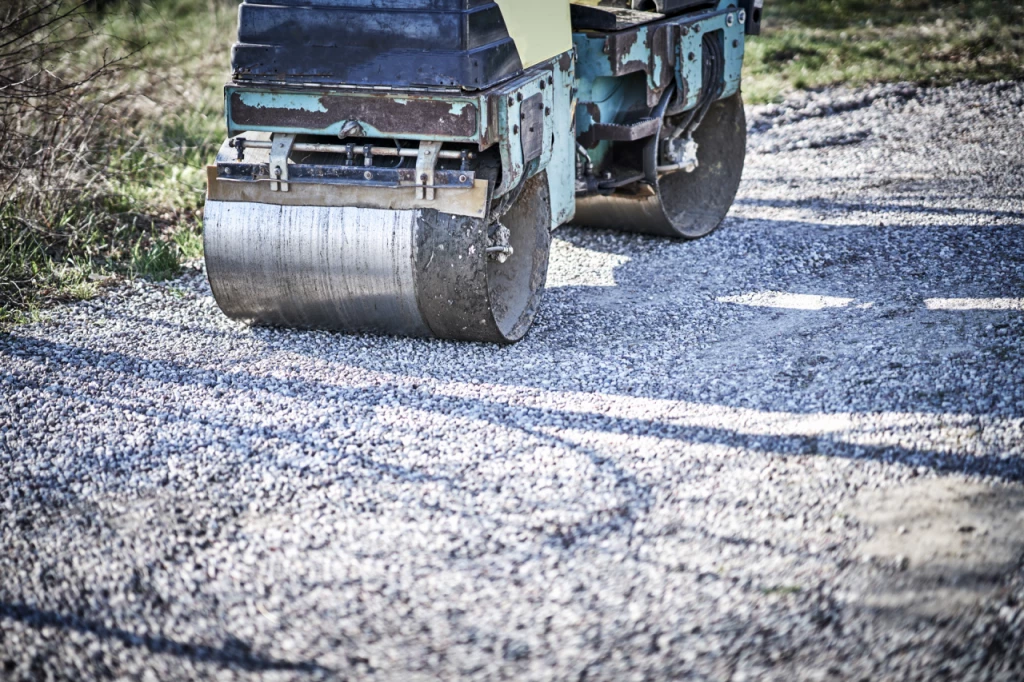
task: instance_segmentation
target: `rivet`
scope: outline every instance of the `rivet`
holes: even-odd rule
[[[730,13],[726,17],[726,24],[729,28],[730,27],[734,24],[734,15]]]
[[[467,176],[465,175],[460,175],[459,178],[459,182],[461,183],[465,183],[467,180]]]
[[[368,180],[372,179],[373,175],[371,171],[365,171],[364,174],[364,178]]]
[[[514,100],[511,96],[510,98],[509,96],[508,103],[509,106],[513,106],[514,104]]]
[[[737,48],[738,46],[738,40],[736,39],[735,38],[732,42],[732,46],[733,48]]]
[[[738,19],[739,23],[744,24],[745,24],[746,20],[746,15],[745,10],[740,10],[738,13]]]
[[[516,97],[517,101],[521,102],[523,100],[523,96],[521,92],[516,93]]]
[[[689,52],[691,53],[688,53],[688,58],[690,61],[694,61],[695,59],[696,58],[694,53],[693,52]]]
[[[519,127],[518,125],[514,125],[513,128],[513,134],[518,134],[519,132]]]

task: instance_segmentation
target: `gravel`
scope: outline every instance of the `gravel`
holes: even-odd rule
[[[171,283],[134,282],[88,302],[51,309],[46,320],[0,336],[0,676],[6,679],[444,679],[589,680],[700,679],[1020,679],[1024,674],[1024,547],[1012,519],[1024,494],[1024,83],[925,89],[907,85],[818,92],[748,111],[751,151],[739,197],[722,230],[690,244],[572,227],[558,230],[544,307],[528,339],[512,347],[248,328],[225,319],[214,304],[200,266]],[[991,552],[954,551],[953,538],[942,536],[934,553],[875,554],[886,527],[915,547],[931,513]],[[896,519],[910,497],[916,500],[914,520],[879,521],[879,508]]]

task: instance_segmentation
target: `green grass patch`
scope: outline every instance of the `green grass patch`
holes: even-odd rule
[[[744,72],[744,92],[748,103],[778,101],[791,91],[841,84],[856,86],[882,82],[906,81],[939,86],[966,79],[985,81],[1024,78],[1024,3],[993,0],[955,2],[939,0],[892,0],[882,3],[871,0],[771,0],[765,3],[761,36],[748,40]]]
[[[0,318],[0,327],[34,319],[38,310],[52,303],[92,298],[102,286],[126,277],[168,278],[175,275],[183,262],[202,257],[201,212],[205,190],[205,166],[213,160],[223,139],[222,88],[228,76],[237,5],[230,0],[137,0],[130,2],[97,2],[98,9],[88,4],[53,40],[75,38],[43,62],[62,79],[71,80],[107,59],[125,57],[102,82],[76,89],[74,99],[95,122],[67,141],[70,150],[57,149],[48,168],[23,171],[24,181],[0,188]],[[5,123],[18,124],[27,159],[62,125],[26,109],[4,109]]]

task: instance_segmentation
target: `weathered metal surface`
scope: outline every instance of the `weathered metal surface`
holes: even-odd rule
[[[518,186],[525,179],[545,168],[549,162],[553,143],[549,134],[541,135],[541,151],[535,163],[525,157],[524,152],[522,122],[524,118],[524,104],[530,102],[530,107],[539,109],[539,102],[534,97],[538,94],[546,112],[552,112],[554,107],[553,89],[548,87],[554,80],[554,72],[560,60],[552,60],[489,92],[490,107],[496,116],[489,126],[495,135],[502,163],[502,177],[494,195],[500,197]],[[545,112],[545,119],[551,114]]]
[[[576,147],[574,125],[576,96],[575,62],[571,53],[565,53],[555,62],[549,87],[552,99],[552,111],[549,118],[552,142],[550,155],[545,164],[551,208],[551,229],[569,221],[575,213]]]
[[[414,266],[416,211],[276,205],[260,203],[208,201],[205,209],[204,242],[207,273],[216,302],[229,317],[272,325],[366,331],[425,336],[431,334],[417,306]]]
[[[744,19],[745,31],[747,35],[759,35],[760,33],[763,5],[764,0],[739,0],[739,5],[744,11],[745,15]]]
[[[514,254],[503,263],[488,258],[489,233],[487,219],[445,214],[431,209],[393,210],[208,200],[204,224],[204,240],[208,277],[217,303],[229,317],[265,324],[506,343],[520,339],[528,330],[539,305],[548,266],[550,210],[546,180],[543,174],[529,180],[515,205],[503,218],[509,229]]]
[[[358,125],[361,136],[426,141],[473,142],[482,150],[498,143],[502,166],[502,183],[494,189],[494,196],[499,198],[526,179],[555,164],[548,180],[554,227],[570,219],[574,211],[575,155],[574,124],[575,62],[571,51],[529,70],[520,77],[475,95],[467,94],[353,90],[345,91],[316,88],[263,88],[232,86],[227,87],[227,111],[230,129],[233,133],[246,132],[246,139],[258,140],[281,131],[335,136],[351,123]],[[343,180],[362,185],[398,186],[414,182],[409,169],[307,170],[291,165],[290,174],[299,184],[306,178],[328,181]],[[241,167],[234,155],[226,153],[217,158],[224,177],[261,177],[259,169]],[[438,169],[434,186],[472,184],[472,174]],[[442,111],[452,120],[439,124],[435,120]],[[244,118],[236,115],[238,103],[246,109]],[[247,150],[246,162],[263,162],[248,158],[254,150]],[[326,127],[304,129],[300,124]],[[368,111],[380,116],[374,120]],[[467,181],[457,179],[468,174]],[[363,177],[370,170],[372,178]]]
[[[586,147],[592,147],[600,140],[628,142],[640,140],[651,136],[657,133],[660,127],[660,120],[655,118],[643,118],[627,124],[593,122],[587,132],[580,136],[579,141]]]
[[[546,127],[545,114],[545,103],[543,93],[539,92],[524,100],[520,108],[520,126],[524,161],[529,162],[539,157],[543,151]]]
[[[578,70],[579,101],[576,110],[576,134],[586,149],[592,167],[601,169],[614,162],[613,143],[606,138],[615,136],[609,125],[633,125],[648,115],[670,85],[674,85],[678,93],[673,102],[673,111],[687,111],[695,107],[704,88],[713,86],[702,83],[701,63],[703,56],[702,39],[709,31],[719,36],[725,57],[721,97],[728,97],[739,90],[744,46],[744,25],[732,0],[721,0],[716,8],[685,13],[613,32],[574,33],[574,43],[579,57]]]
[[[441,173],[435,173],[438,160],[438,156],[442,143],[425,141],[420,143],[416,160],[416,166],[414,172],[414,177],[419,198],[430,201],[435,199],[435,185],[442,185],[435,176]],[[462,175],[456,175],[449,173],[449,177],[457,181],[466,182],[470,175],[469,171],[458,171]]]
[[[482,142],[479,98],[448,93],[425,94],[402,92],[347,92],[304,89],[300,91],[277,88],[258,89],[251,87],[227,86],[225,94],[229,136],[245,131],[291,132],[337,136],[350,121],[362,125],[365,137],[412,139],[443,139],[455,141]]]
[[[344,154],[351,152],[354,157],[364,157],[368,152],[371,156],[416,158],[419,150],[413,148],[384,147],[373,145],[368,149],[364,146],[351,143],[319,143],[297,142],[292,145],[292,152],[316,152],[321,153]],[[267,140],[237,137],[228,142],[236,148],[240,145],[246,149],[267,149],[271,148],[271,142]],[[438,159],[460,160],[462,156],[462,151],[443,150],[438,153]],[[473,154],[469,153],[467,158],[473,158]]]
[[[288,172],[286,179],[289,184],[315,183],[345,185],[354,184],[396,188],[423,185],[417,168],[392,168],[373,166],[345,166],[318,164],[292,164],[287,164]],[[220,178],[226,180],[274,183],[276,179],[267,164],[237,162],[218,164]],[[431,173],[431,181],[425,184],[429,187],[444,188],[472,188],[475,177],[473,171],[447,170],[437,170]]]
[[[514,205],[501,219],[509,230],[513,255],[502,262],[488,257],[486,250],[491,244],[488,224],[484,221],[456,217],[432,211],[420,211],[416,236],[416,271],[417,294],[420,310],[433,335],[442,338],[504,343],[517,341],[526,334],[538,309],[546,280],[550,243],[550,210],[545,173],[529,179]]]
[[[576,224],[674,237],[695,238],[705,235],[717,227],[725,217],[733,201],[741,178],[744,161],[746,134],[743,106],[740,94],[737,93],[712,105],[703,123],[693,135],[698,145],[699,166],[692,172],[682,170],[658,176],[656,188],[639,182],[607,196],[599,194],[577,198]]]
[[[319,183],[291,183],[288,192],[271,192],[267,183],[226,181],[219,178],[216,166],[209,166],[207,198],[213,200],[299,206],[355,207],[400,210],[408,210],[420,208],[432,208],[449,214],[479,218],[486,217],[489,205],[489,184],[487,180],[476,179],[470,188],[454,188],[436,189],[433,202],[419,198],[414,187],[384,187],[365,184],[340,185]]]
[[[723,90],[719,98],[728,97],[739,91],[745,46],[745,35],[743,23],[738,21],[738,12],[734,7],[691,25],[686,33],[681,33],[677,49],[677,80],[686,84],[684,110],[695,106],[704,87],[716,85],[702,83],[701,66],[703,55],[703,40],[705,35],[716,31],[720,33],[719,39],[725,53],[725,63],[723,71]]]
[[[574,31],[588,30],[605,31],[619,31],[662,19],[665,15],[660,13],[634,10],[630,8],[610,7],[595,7],[572,3],[571,8],[572,26]]]
[[[269,83],[273,82],[402,87],[456,86],[471,89],[483,89],[521,72],[524,65],[498,5],[486,0],[390,0],[386,3],[357,0],[258,0],[243,2],[239,9],[238,41],[232,49],[232,67],[235,80]],[[565,49],[564,45],[548,51],[548,56]]]

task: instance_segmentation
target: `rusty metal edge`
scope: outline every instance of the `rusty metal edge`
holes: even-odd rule
[[[479,218],[486,217],[489,201],[489,184],[487,180],[476,179],[472,188],[437,189],[435,200],[417,199],[413,187],[391,188],[319,184],[291,184],[288,192],[271,192],[268,183],[223,180],[217,177],[217,165],[208,165],[207,170],[207,200],[260,203],[279,205],[370,208],[397,210],[433,209],[449,214]]]

